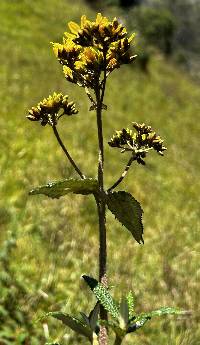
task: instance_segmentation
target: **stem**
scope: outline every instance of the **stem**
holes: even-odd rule
[[[87,87],[85,87],[85,90],[86,94],[91,102],[93,107],[94,107],[95,110],[96,104],[94,100]]]
[[[115,340],[114,345],[121,345],[123,339],[117,335],[116,336]]]
[[[135,156],[132,155],[130,159],[129,159],[124,171],[123,172],[119,179],[108,189],[108,192],[110,192],[116,187],[120,184],[125,177],[128,172],[129,169],[132,163],[135,159]]]
[[[74,161],[66,148],[63,143],[61,139],[57,130],[56,125],[52,125],[53,131],[59,144],[67,157],[71,164],[82,179],[85,179],[85,177],[78,167]]]
[[[99,193],[96,197],[97,208],[99,221],[99,281],[107,287],[106,267],[107,259],[106,231],[106,219],[105,212],[106,206],[105,202],[104,179],[104,146],[103,139],[102,116],[102,107],[105,90],[106,80],[106,52],[104,52],[104,76],[102,90],[100,86],[99,79],[98,77],[98,82],[96,86],[95,92],[96,98],[96,116],[97,120],[98,140],[99,153],[98,164],[98,177]],[[99,345],[107,345],[107,330],[105,326],[100,326],[99,341]],[[104,307],[100,305],[100,320],[107,320],[107,312]]]

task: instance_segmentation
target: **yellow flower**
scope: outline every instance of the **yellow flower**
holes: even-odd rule
[[[111,147],[115,147],[120,148],[123,152],[128,151],[132,152],[134,156],[136,161],[141,164],[145,164],[144,159],[149,150],[153,149],[163,156],[163,153],[166,149],[163,144],[163,140],[153,131],[151,127],[144,124],[139,124],[134,121],[133,126],[136,131],[136,133],[129,129],[122,129],[121,131],[117,131],[108,143]]]
[[[27,118],[32,121],[40,121],[41,125],[45,126],[47,124],[51,125],[56,125],[58,120],[64,115],[68,115],[68,116],[79,113],[75,106],[74,102],[68,102],[68,96],[63,96],[62,92],[58,94],[54,92],[53,94],[39,102],[37,106],[30,109]],[[60,113],[60,111],[61,110],[64,112]]]
[[[127,32],[124,26],[115,18],[111,21],[99,13],[94,21],[89,21],[86,16],[82,16],[80,25],[74,22],[69,22],[68,26],[71,31],[64,33],[63,44],[57,43],[53,43],[53,49],[55,54],[59,61],[63,66],[63,71],[67,80],[80,86],[94,89],[99,81],[101,84],[101,72],[105,71],[109,74],[115,69],[120,67],[123,64],[131,63],[135,59],[135,55],[131,57],[130,50],[130,44],[134,37],[134,35],[128,38]]]

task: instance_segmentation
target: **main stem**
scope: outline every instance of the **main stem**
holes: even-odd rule
[[[106,265],[107,259],[106,232],[106,219],[105,212],[106,206],[105,202],[104,181],[104,148],[103,139],[102,116],[102,107],[105,89],[106,77],[106,73],[104,73],[104,77],[102,93],[101,91],[99,83],[98,84],[95,91],[96,95],[96,106],[97,104],[96,112],[97,118],[98,140],[99,151],[98,166],[98,178],[99,192],[96,198],[98,214],[99,222],[99,281],[107,287]],[[107,330],[105,326],[100,326],[99,341],[99,345],[107,345]],[[107,320],[107,313],[103,306],[100,306],[100,320]]]

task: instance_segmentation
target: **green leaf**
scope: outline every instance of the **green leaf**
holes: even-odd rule
[[[135,315],[135,309],[134,311],[135,305],[135,298],[132,291],[129,291],[128,295],[126,297],[128,305],[129,315],[129,320],[131,320]]]
[[[65,195],[70,193],[86,195],[95,193],[97,191],[98,185],[97,181],[94,179],[89,178],[85,179],[67,179],[55,182],[51,182],[45,185],[41,186],[35,188],[29,192],[30,195],[43,194],[48,196],[49,197],[54,198],[58,198]]]
[[[176,308],[172,307],[163,307],[157,310],[146,313],[142,313],[136,316],[136,317],[134,320],[133,324],[128,327],[127,333],[131,333],[134,332],[145,325],[147,321],[151,319],[152,317],[157,316],[168,315],[177,314],[175,315],[183,314],[184,312]]]
[[[80,313],[84,324],[90,327],[90,323],[89,319],[85,313],[81,312]]]
[[[98,318],[100,307],[99,308],[99,303],[97,302],[94,308],[90,313],[89,318],[89,323],[92,330],[94,332],[96,329]]]
[[[124,191],[120,191],[118,192],[108,193],[106,199],[107,204],[109,209],[114,215],[122,224],[124,226],[130,231],[135,239],[138,243],[144,243],[142,235],[143,235],[143,231],[142,216],[143,211],[140,205],[140,204],[131,194]]]
[[[108,291],[108,290],[104,285],[100,283],[95,279],[91,277],[84,275],[83,274],[83,278],[93,292],[96,298],[103,306],[113,317],[114,318],[118,320],[120,314],[117,306],[112,297]]]
[[[51,312],[45,315],[47,316],[51,316],[61,321],[67,326],[77,333],[78,333],[86,337],[91,341],[92,337],[92,332],[90,328],[85,325],[79,320],[78,319],[67,314],[62,312]]]
[[[126,329],[129,319],[129,309],[128,305],[127,300],[126,298],[122,298],[121,300],[120,307],[120,315],[119,322],[120,326],[122,329]]]
[[[179,315],[184,313],[184,311],[182,311],[179,309],[172,307],[160,307],[162,308],[146,313],[142,313],[137,316],[135,320],[135,321],[139,321],[146,318],[150,319],[151,318],[155,316],[170,315]]]

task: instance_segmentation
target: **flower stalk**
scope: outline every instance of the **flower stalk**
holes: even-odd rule
[[[54,134],[58,142],[66,156],[69,161],[75,170],[81,178],[82,179],[86,178],[85,177],[73,159],[69,153],[62,140],[61,139],[55,124],[52,127]]]

